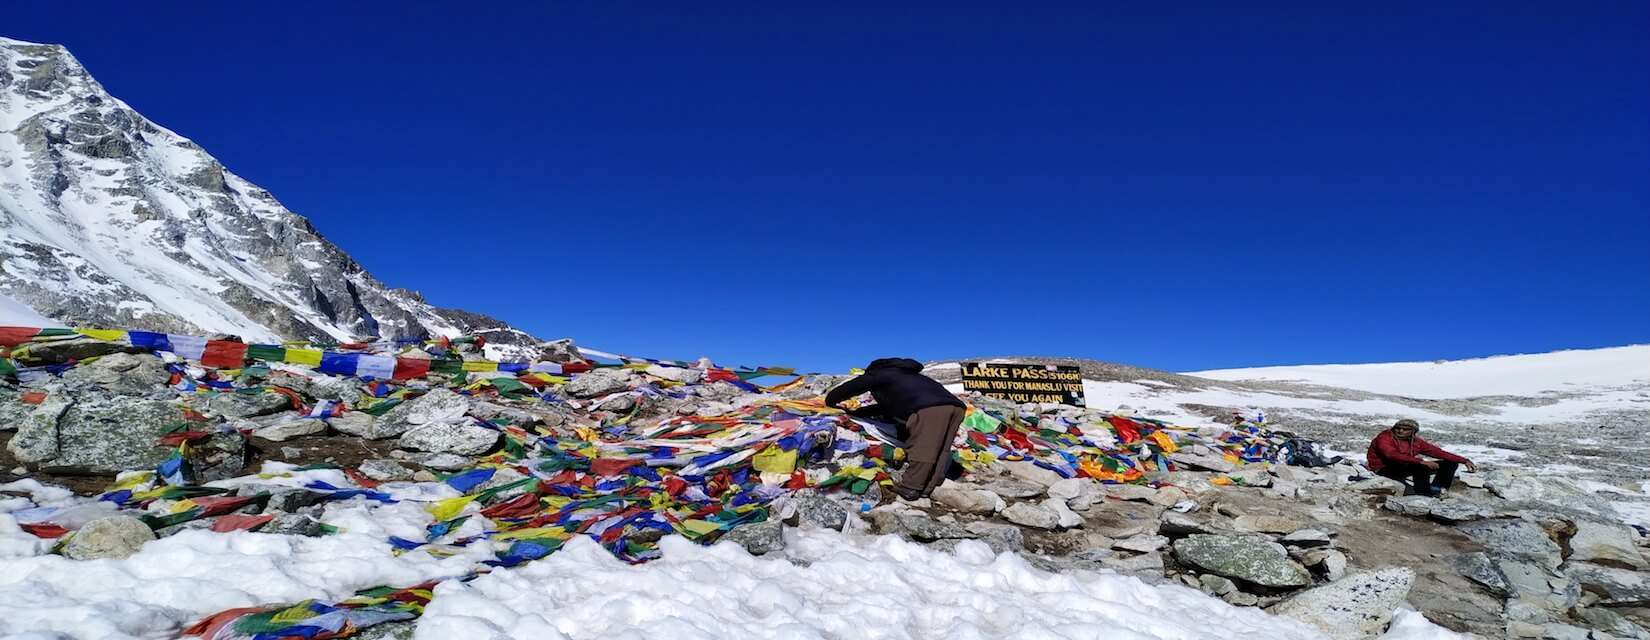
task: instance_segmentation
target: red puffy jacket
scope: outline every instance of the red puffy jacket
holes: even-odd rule
[[[1426,441],[1417,435],[1406,441],[1396,438],[1390,430],[1385,430],[1375,437],[1370,444],[1367,455],[1367,465],[1371,471],[1379,472],[1385,465],[1398,463],[1419,464],[1423,462],[1419,456],[1424,455],[1443,460],[1461,463],[1469,462],[1466,458],[1446,451]]]

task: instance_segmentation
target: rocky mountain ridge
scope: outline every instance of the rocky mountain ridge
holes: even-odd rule
[[[387,286],[316,230],[309,220],[285,208],[271,193],[232,173],[197,144],[152,122],[106,91],[64,47],[0,38],[0,293],[68,326],[105,326],[193,334],[228,333],[250,340],[290,339],[348,341],[370,338],[415,338],[483,332],[498,344],[529,346],[538,339],[488,316],[433,306],[414,291]]]

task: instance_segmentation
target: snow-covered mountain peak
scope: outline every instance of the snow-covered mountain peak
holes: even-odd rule
[[[316,231],[307,219],[286,209],[271,193],[232,173],[197,144],[154,123],[108,93],[65,48],[0,38],[0,293],[63,324],[127,327],[189,333],[229,333],[256,340],[291,339],[347,340],[447,335],[496,329],[505,342],[529,344],[537,340],[488,317],[435,308],[410,291],[390,289]]]

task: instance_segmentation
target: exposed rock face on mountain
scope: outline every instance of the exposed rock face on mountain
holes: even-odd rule
[[[528,346],[539,340],[487,316],[432,306],[413,291],[388,287],[316,231],[307,219],[284,208],[271,193],[230,172],[197,144],[153,123],[107,92],[65,48],[0,38],[0,293],[68,326],[109,326],[194,334],[231,333],[249,340],[293,339],[348,340],[450,335],[483,330],[494,344]]]

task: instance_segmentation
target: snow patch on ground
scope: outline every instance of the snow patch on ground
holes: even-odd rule
[[[1562,351],[1540,354],[1498,356],[1468,360],[1339,365],[1304,365],[1199,371],[1186,374],[1211,379],[1233,381],[1253,380],[1299,382],[1426,399],[1462,398],[1501,395],[1537,395],[1578,391],[1590,387],[1612,387],[1650,384],[1650,345],[1635,345],[1614,348]]]
[[[45,316],[40,314],[25,304],[0,292],[0,326],[33,327],[62,327],[62,324]]]

